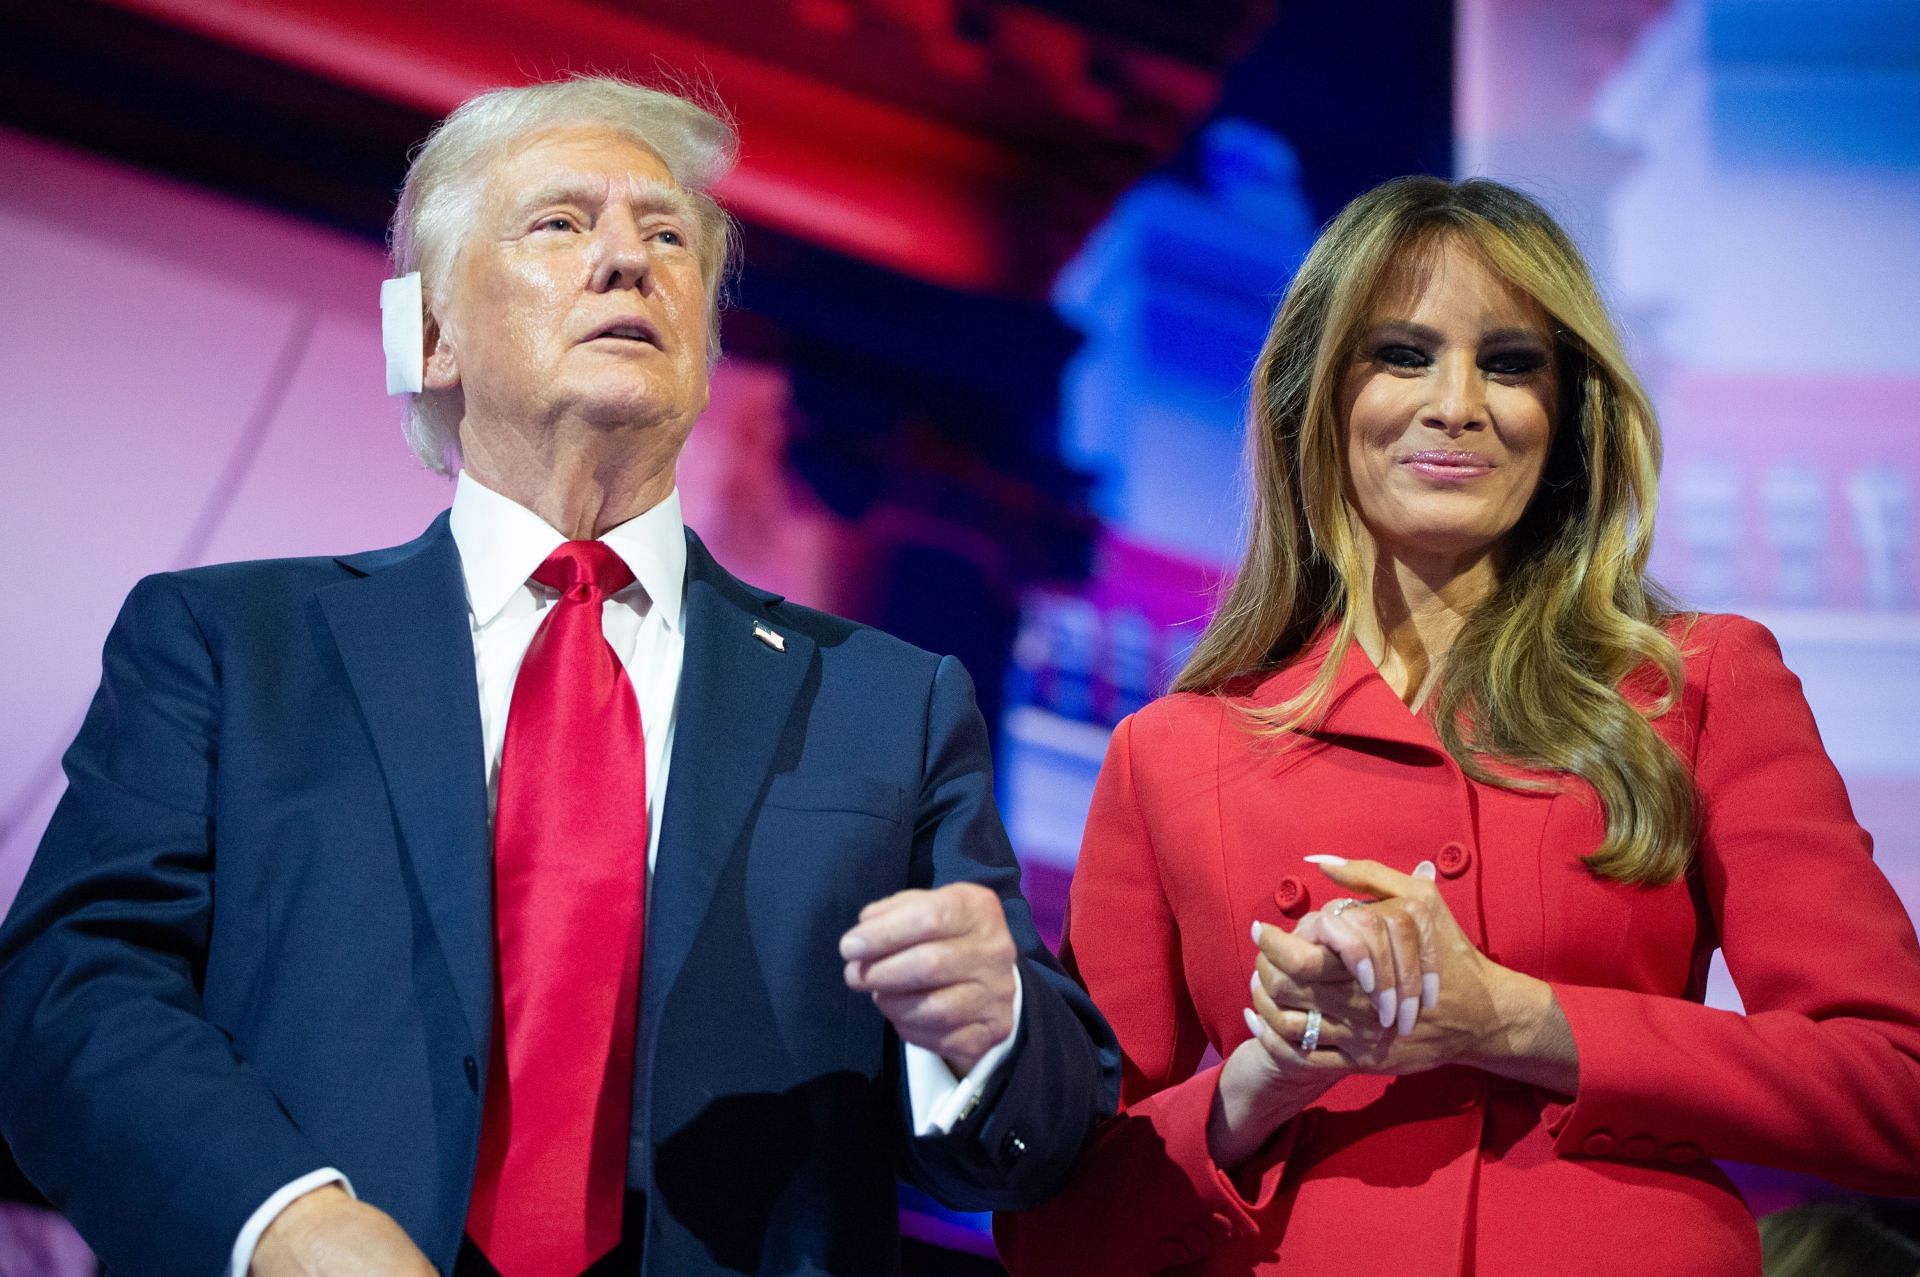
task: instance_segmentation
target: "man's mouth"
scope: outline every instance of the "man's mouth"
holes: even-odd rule
[[[590,342],[604,339],[639,342],[659,348],[661,343],[658,331],[644,319],[624,318],[607,323],[594,330],[586,340]]]

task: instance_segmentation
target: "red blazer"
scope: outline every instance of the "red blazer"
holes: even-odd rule
[[[1790,1167],[1871,1192],[1920,1193],[1920,944],[1898,898],[1876,867],[1794,677],[1765,628],[1736,616],[1711,616],[1676,634],[1686,656],[1683,700],[1655,725],[1690,764],[1704,804],[1696,867],[1680,883],[1651,889],[1596,879],[1577,860],[1600,843],[1604,821],[1590,789],[1571,782],[1558,794],[1516,793],[1468,780],[1356,645],[1342,664],[1325,725],[1309,745],[1280,751],[1246,731],[1233,703],[1273,704],[1304,687],[1327,640],[1241,698],[1183,693],[1160,700],[1119,725],[1097,785],[1070,899],[1069,960],[1116,1031],[1125,1055],[1122,1113],[1102,1129],[1069,1190],[1041,1209],[995,1221],[1004,1260],[1018,1277],[1155,1273],[1530,1277],[1554,1273],[1758,1274],[1755,1222],[1714,1158]],[[1253,919],[1285,925],[1338,893],[1302,856],[1320,851],[1376,859],[1404,871],[1434,859],[1441,893],[1466,932],[1495,961],[1553,983],[1581,1058],[1578,1097],[1559,1096],[1461,1066],[1396,1079],[1359,1074],[1339,1082],[1231,1177],[1210,1160],[1205,1131],[1220,1066],[1211,1060],[1243,1042]],[[1745,1016],[1701,1005],[1710,955],[1719,946],[1746,1005]]]

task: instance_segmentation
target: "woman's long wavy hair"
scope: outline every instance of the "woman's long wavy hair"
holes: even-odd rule
[[[1495,591],[1469,616],[1446,658],[1429,710],[1440,740],[1468,776],[1519,790],[1552,786],[1521,771],[1572,774],[1592,785],[1604,808],[1606,836],[1585,862],[1598,876],[1656,885],[1680,878],[1689,864],[1696,833],[1696,793],[1688,770],[1648,721],[1673,708],[1682,682],[1681,656],[1665,629],[1675,609],[1646,576],[1660,456],[1657,421],[1578,249],[1538,202],[1495,181],[1411,177],[1388,182],[1353,201],[1324,231],[1286,292],[1254,369],[1248,432],[1251,514],[1245,559],[1172,690],[1216,693],[1249,674],[1285,666],[1326,626],[1335,626],[1332,647],[1307,688],[1281,705],[1250,708],[1256,730],[1282,736],[1311,732],[1324,716],[1329,691],[1354,635],[1353,600],[1372,588],[1348,493],[1339,391],[1379,297],[1397,265],[1449,243],[1467,246],[1498,276],[1538,302],[1552,324],[1560,395],[1556,434],[1535,497],[1511,534]],[[1639,709],[1621,691],[1627,677],[1652,679],[1652,703]]]

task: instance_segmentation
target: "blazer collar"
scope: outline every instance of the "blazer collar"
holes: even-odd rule
[[[1394,742],[1445,753],[1431,722],[1424,715],[1413,712],[1388,685],[1362,647],[1356,642],[1347,645],[1325,703],[1325,716],[1311,735],[1336,744],[1343,737]],[[1276,706],[1307,688],[1331,654],[1336,627],[1331,624],[1323,627],[1294,658],[1259,682],[1247,698],[1248,705]]]

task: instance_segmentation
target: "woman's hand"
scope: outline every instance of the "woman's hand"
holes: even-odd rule
[[[1300,1027],[1285,1037],[1251,1010],[1246,1011],[1251,1038],[1234,1049],[1224,1061],[1208,1126],[1209,1148],[1217,1165],[1231,1170],[1252,1155],[1278,1129],[1353,1068],[1343,1056],[1331,1050],[1300,1051]],[[1337,956],[1323,946],[1256,922],[1253,927],[1254,943],[1285,967],[1301,988],[1324,981],[1329,1001],[1356,987]],[[1259,962],[1272,965],[1264,955]]]
[[[1437,891],[1430,862],[1408,876],[1373,861],[1315,857],[1325,874],[1347,890],[1378,899],[1334,914],[1323,910],[1304,918],[1285,948],[1265,940],[1256,967],[1254,1009],[1278,1037],[1296,1042],[1307,1029],[1307,1012],[1320,1010],[1319,1047],[1339,1053],[1356,1070],[1394,1074],[1416,1073],[1447,1064],[1463,1064],[1570,1094],[1577,1088],[1578,1063],[1571,1032],[1548,984],[1495,964],[1471,944]],[[1302,963],[1297,947],[1304,941],[1323,947],[1353,979],[1347,987]]]

